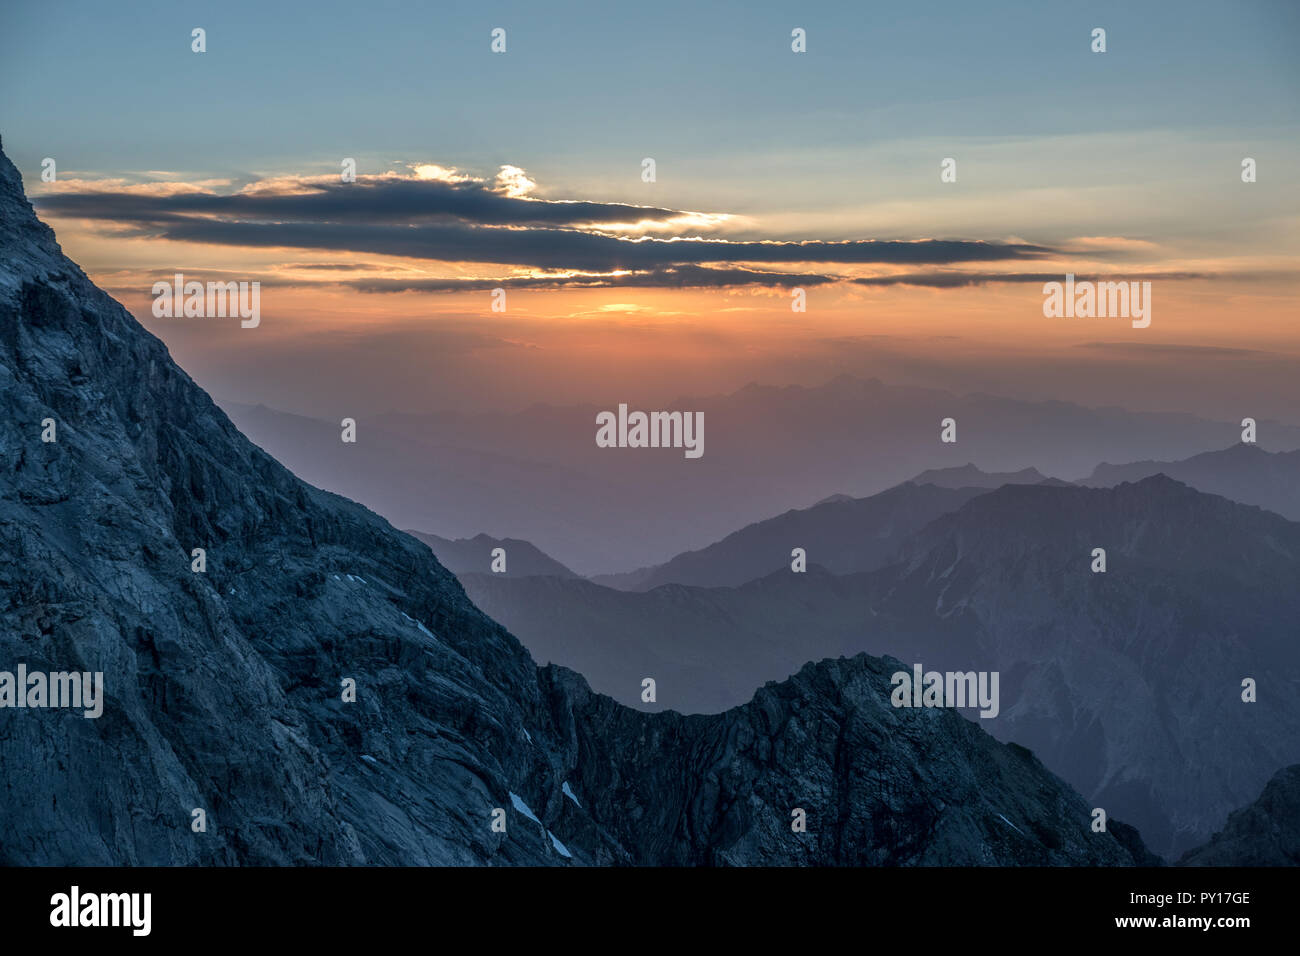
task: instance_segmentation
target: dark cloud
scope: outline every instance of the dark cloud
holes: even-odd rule
[[[290,247],[393,256],[438,261],[471,261],[541,268],[604,271],[719,262],[811,262],[845,264],[891,263],[920,265],[957,262],[1018,260],[1049,255],[1053,250],[1035,245],[953,240],[737,241],[721,239],[628,239],[605,234],[566,229],[488,228],[455,223],[402,226],[364,223],[269,223],[219,220],[196,217],[171,217],[139,225],[135,234],[157,238],[244,247]]]
[[[35,201],[42,209],[56,215],[137,223],[167,223],[191,217],[238,220],[253,223],[354,223],[402,225],[442,221],[492,226],[559,226],[590,223],[616,223],[670,220],[683,214],[675,210],[613,203],[544,200],[503,195],[481,182],[448,183],[435,180],[401,179],[375,179],[346,183],[304,183],[306,191],[290,193],[253,192],[222,195],[199,193],[153,196],[98,191],[50,194]]]
[[[891,286],[904,285],[948,289],[983,285],[993,283],[1029,283],[1064,282],[1063,272],[1049,273],[923,272],[879,277],[865,277],[848,280],[855,284],[867,286]],[[1075,274],[1075,282],[1094,281],[1133,281],[1180,280],[1219,277],[1218,274],[1191,272],[1164,272],[1158,273],[1095,275]]]
[[[675,210],[595,202],[541,201],[502,195],[483,183],[446,183],[432,180],[380,179],[348,184],[312,184],[306,193],[185,194],[155,197],[111,192],[60,193],[36,200],[46,214],[111,222],[127,235],[242,247],[314,249],[357,255],[383,255],[439,262],[477,262],[546,270],[594,273],[629,271],[635,278],[535,279],[537,286],[630,285],[820,284],[842,280],[827,275],[760,274],[743,264],[787,263],[928,265],[1027,260],[1054,254],[1056,250],[1032,244],[968,240],[736,240],[690,236],[629,238],[598,230],[599,225],[646,219],[668,222],[686,214]],[[428,280],[425,289],[468,288],[464,280]],[[913,284],[971,284],[971,280],[955,276],[919,280]],[[885,285],[908,281],[898,276],[857,282]],[[380,282],[361,285],[368,291],[390,290]],[[702,270],[704,264],[727,265],[729,269]]]

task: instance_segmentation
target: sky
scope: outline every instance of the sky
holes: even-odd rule
[[[1300,263],[1300,5],[1291,2],[1058,4],[1024,3],[289,4],[230,2],[7,4],[0,13],[0,137],[66,252],[166,342],[180,363],[220,400],[256,402],[315,417],[386,411],[514,409],[536,402],[653,402],[733,390],[750,381],[815,384],[849,372],[895,382],[1236,418],[1246,413],[1298,422],[1296,295]],[[1045,318],[1043,283],[1066,275],[1152,283],[1152,324],[1139,330],[1123,318]],[[179,271],[189,279],[261,282],[261,324],[152,316],[152,286]],[[343,159],[356,160],[356,182],[340,181]],[[193,28],[206,30],[206,52],[191,51]],[[1242,182],[1243,158],[1256,160],[1257,181]],[[806,31],[806,52],[791,51],[793,28]],[[56,182],[40,181],[45,158],[56,160]],[[492,311],[492,289],[506,289],[505,312]],[[807,311],[791,311],[793,288],[804,289]],[[493,29],[505,29],[505,53],[491,51]],[[1091,50],[1096,27],[1106,29],[1106,52]],[[956,181],[940,179],[946,158],[955,159]],[[654,182],[643,180],[643,159],[655,160]]]

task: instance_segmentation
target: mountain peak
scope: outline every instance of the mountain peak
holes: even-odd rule
[[[39,220],[25,193],[21,174],[0,147],[0,292],[13,294],[26,279],[52,277],[59,273],[69,271],[80,274],[80,270],[64,257],[52,230]]]
[[[995,488],[1008,484],[1036,484],[1048,479],[1033,466],[1013,472],[985,472],[970,461],[966,465],[926,470],[910,480],[917,485],[930,484],[948,488]]]

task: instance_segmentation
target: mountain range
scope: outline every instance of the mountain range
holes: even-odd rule
[[[340,412],[340,418],[311,418],[225,401],[224,407],[240,430],[305,479],[371,506],[398,526],[458,539],[481,533],[528,540],[580,575],[613,574],[664,563],[681,552],[699,550],[746,525],[840,494],[858,498],[871,496],[932,469],[946,470],[974,464],[989,473],[1017,473],[1032,466],[1065,479],[1089,475],[1100,461],[1173,460],[1222,446],[1240,435],[1236,422],[1214,422],[1186,414],[1134,412],[1112,407],[1090,408],[1063,402],[1038,402],[894,385],[843,375],[819,386],[750,385],[728,395],[683,396],[663,406],[665,410],[702,412],[705,421],[704,455],[687,460],[678,449],[629,448],[616,451],[595,445],[596,415],[636,396],[611,396],[609,405],[535,406],[514,413],[433,414]],[[1259,435],[1268,448],[1300,449],[1300,428],[1261,421]],[[357,446],[340,444],[338,422],[344,413],[357,419]],[[941,442],[941,421],[956,419],[956,443]]]
[[[1122,465],[1100,464],[1081,484],[1094,487],[1103,487],[1139,480],[1157,474],[1164,474],[1197,489],[1268,509],[1293,520],[1300,520],[1300,451],[1270,452],[1253,443],[1239,443],[1224,449],[1202,453],[1180,461],[1140,461]]]
[[[656,706],[709,713],[746,701],[751,687],[792,674],[804,659],[861,652],[886,653],[939,668],[1002,673],[1003,713],[982,723],[998,736],[1029,746],[1078,790],[1136,824],[1156,851],[1174,856],[1208,838],[1229,812],[1251,799],[1276,768],[1300,759],[1300,658],[1290,629],[1300,610],[1300,526],[1273,513],[1202,493],[1162,475],[1112,488],[1093,489],[1056,484],[1014,485],[968,495],[950,511],[893,541],[894,551],[865,572],[836,574],[816,564],[816,547],[803,574],[784,568],[734,587],[667,584],[639,593],[618,591],[589,581],[468,574],[462,580],[473,601],[520,636],[537,659],[577,667],[599,688],[636,707],[639,681],[649,674],[660,682]],[[846,541],[888,540],[895,509],[832,501],[812,509],[850,509],[834,531]],[[942,501],[923,486],[905,485],[877,497]],[[764,545],[775,560],[801,542],[776,534]],[[1256,704],[1243,702],[1241,682],[1248,677],[1269,690]],[[1106,550],[1106,571],[1093,573],[1095,547]],[[762,532],[791,524],[784,515]],[[759,528],[738,533],[763,541]]]
[[[887,561],[907,536],[985,490],[980,487],[949,488],[908,482],[866,499],[837,495],[806,509],[794,510],[748,526],[700,550],[680,554],[661,565],[621,574],[592,576],[593,582],[621,589],[642,591],[673,583],[710,587],[738,586],[791,564],[793,547],[801,547],[809,560],[839,574],[873,570]]]
[[[103,712],[94,720],[58,707],[0,708],[0,862],[10,865],[299,864],[1130,864],[1146,855],[1128,827],[1093,833],[1089,804],[1024,749],[1003,744],[952,710],[890,706],[890,675],[902,663],[863,655],[811,664],[722,715],[643,714],[593,692],[579,675],[559,666],[537,667],[513,635],[479,611],[429,548],[360,505],[306,484],[246,438],[125,309],[93,285],[33,214],[16,169],[0,150],[0,659],[4,667],[103,674]]]

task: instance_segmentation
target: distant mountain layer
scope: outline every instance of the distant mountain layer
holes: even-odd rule
[[[537,668],[512,635],[478,611],[428,548],[356,504],[305,484],[247,439],[123,308],[91,284],[32,213],[13,165],[0,153],[0,529],[0,670],[102,672],[102,715],[95,720],[63,707],[0,708],[0,865],[294,864],[1131,864],[1141,851],[1109,834],[1091,833],[1089,804],[1029,755],[1000,743],[952,710],[891,707],[889,676],[899,663],[862,656],[805,666],[791,681],[762,688],[748,705],[709,718],[639,713],[592,692],[580,676],[558,667]]]
[[[1141,458],[1179,459],[1234,440],[1240,427],[1180,413],[1144,413],[893,385],[844,375],[818,386],[750,385],[727,395],[683,396],[662,408],[704,414],[704,456],[687,460],[678,448],[601,448],[595,444],[596,416],[630,397],[611,394],[607,405],[537,406],[515,413],[361,415],[355,445],[340,443],[338,421],[319,421],[229,402],[224,406],[240,430],[306,480],[369,505],[399,527],[430,529],[453,539],[482,533],[526,539],[579,574],[591,575],[659,565],[686,551],[703,549],[737,529],[782,513],[796,503],[821,501],[833,492],[860,498],[876,494],[926,471],[974,464],[993,472],[1016,473],[1031,466],[1068,478],[1089,474],[1099,461],[1131,461]],[[1300,448],[1300,427],[1260,422],[1274,448]],[[957,442],[940,442],[940,422],[949,416],[957,420]]]
[[[977,487],[950,488],[907,483],[867,498],[833,497],[806,509],[789,511],[777,517],[748,526],[703,549],[679,555],[662,565],[623,574],[594,576],[593,582],[625,590],[645,591],[664,584],[685,584],[704,587],[733,587],[791,566],[793,548],[802,548],[808,560],[841,575],[882,567],[906,537],[941,515],[954,510],[985,490]]]
[[[582,515],[614,515],[618,508],[615,492],[592,476],[559,464],[538,463],[509,453],[440,444],[436,437],[399,434],[364,416],[358,419],[356,444],[341,443],[337,423],[285,413],[270,408],[227,402],[222,405],[240,431],[307,481],[367,505],[400,528],[434,528],[452,540],[485,533],[496,536],[512,535],[534,543],[548,555],[576,555],[598,568],[625,566],[620,556],[585,542],[603,540]],[[623,519],[615,517],[605,530],[617,532]]]
[[[1268,782],[1259,798],[1251,804],[1231,814],[1224,829],[1214,835],[1208,843],[1189,852],[1179,861],[1180,865],[1195,866],[1300,866],[1300,765],[1292,765],[1280,771]]]
[[[916,484],[930,484],[948,488],[983,488],[990,489],[1000,487],[1005,484],[1035,484],[1048,480],[1047,476],[1032,467],[1013,472],[985,472],[971,463],[962,466],[927,470],[911,480]]]
[[[814,564],[805,575],[784,570],[737,588],[700,588],[672,584],[641,592],[619,591],[586,580],[543,577],[509,580],[493,574],[463,574],[460,579],[472,601],[520,637],[536,661],[561,663],[582,671],[595,688],[631,706],[649,710],[671,709],[687,713],[715,713],[751,700],[755,687],[796,673],[806,660],[884,650],[866,639],[870,600],[859,579],[835,577]],[[641,702],[641,683],[648,676],[659,685],[654,705]]]
[[[1300,701],[1289,689],[1300,684],[1300,649],[1293,636],[1300,613],[1300,523],[1195,490],[1161,476],[1109,489],[1014,484],[974,496],[899,543],[893,563],[868,573],[837,576],[814,564],[802,575],[786,568],[738,587],[702,588],[668,584],[643,593],[621,592],[580,580],[495,581],[491,575],[467,575],[462,582],[475,602],[521,637],[536,658],[578,667],[602,690],[636,707],[642,677],[658,679],[658,706],[709,713],[747,700],[750,686],[794,672],[802,658],[883,652],[945,670],[1000,671],[1003,712],[981,724],[1002,738],[1023,743],[1098,805],[1134,823],[1157,852],[1176,855],[1208,838],[1232,810],[1253,797],[1276,767],[1300,760]],[[1241,701],[1245,677],[1261,685],[1258,703]],[[1105,549],[1106,572],[1093,574],[1095,548]]]
[[[793,547],[802,547],[808,559],[839,575],[871,570],[884,565],[904,538],[941,515],[954,510],[979,493],[1007,484],[1066,483],[1047,478],[1034,468],[1005,473],[989,473],[969,464],[959,467],[926,471],[910,481],[864,499],[838,494],[823,499],[810,508],[793,510],[748,526],[707,547],[678,555],[663,564],[623,573],[592,575],[593,582],[618,589],[644,591],[670,582],[704,587],[737,586],[790,565]]]
[[[503,552],[504,571],[494,572],[510,577],[545,575],[570,578],[576,576],[572,571],[527,541],[510,538],[494,538],[482,533],[472,538],[451,540],[423,532],[408,530],[407,533],[428,545],[444,567],[456,575],[491,571],[493,552],[499,549]]]
[[[1095,487],[1111,486],[1127,481],[1137,481],[1155,474],[1163,474],[1203,491],[1221,495],[1233,500],[1266,508],[1293,520],[1300,520],[1300,451],[1282,452],[1267,452],[1255,444],[1240,443],[1224,450],[1203,453],[1181,461],[1141,461],[1123,465],[1100,464],[1082,484]]]
[[[925,529],[907,546],[905,565],[875,584],[876,639],[900,655],[913,649],[941,661],[952,655],[1002,670],[1007,704],[995,733],[1029,746],[1080,790],[1140,828],[1149,845],[1170,858],[1207,838],[1231,810],[1249,800],[1277,768],[1300,760],[1300,666],[1293,621],[1300,619],[1300,524],[1158,477],[1109,489],[1008,486],[983,496]],[[1242,682],[1248,677],[1273,691],[1255,703],[1242,702]],[[1095,548],[1106,551],[1106,573],[1092,573]]]

